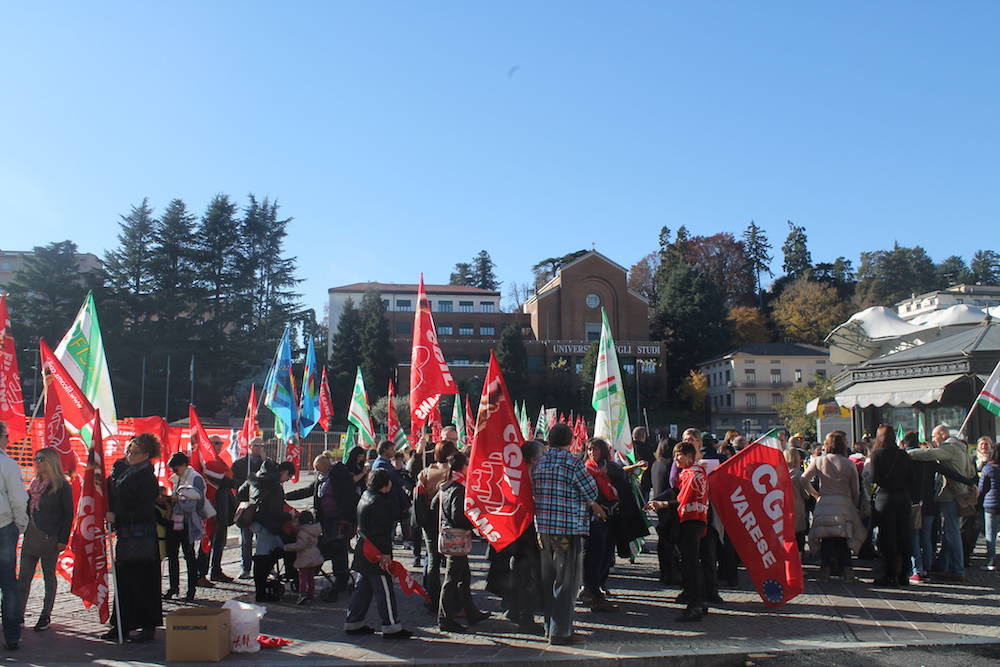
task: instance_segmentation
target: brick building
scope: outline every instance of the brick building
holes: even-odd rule
[[[529,373],[541,373],[553,363],[566,365],[573,374],[578,373],[590,343],[600,339],[602,306],[606,309],[613,331],[623,372],[634,375],[637,365],[642,373],[662,373],[663,344],[649,341],[649,303],[627,288],[627,269],[594,250],[565,265],[523,305],[523,312],[501,312],[499,292],[463,286],[425,284],[441,346],[453,374],[459,381],[484,374],[490,353],[495,347],[504,328],[513,323],[520,326],[527,351]],[[370,282],[329,288],[329,347],[347,297],[358,306],[366,291],[375,289],[385,303],[394,355],[399,365],[398,392],[408,392],[410,352],[414,311],[418,285]]]

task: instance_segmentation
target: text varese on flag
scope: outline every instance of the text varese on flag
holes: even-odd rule
[[[426,295],[423,278],[421,274],[417,298],[412,338],[410,381],[411,433],[418,433],[438,403],[441,394],[456,394],[458,390],[457,384],[451,374],[437,339],[429,301]]]
[[[713,470],[709,477],[709,492],[712,508],[721,518],[727,534],[748,571],[759,595],[767,607],[778,607],[803,591],[803,573],[795,536],[795,521],[792,483],[782,451],[755,442]]]
[[[517,539],[534,519],[534,507],[527,465],[523,457],[521,446],[523,439],[506,386],[495,355],[491,354],[478,412],[467,479],[465,501],[465,514],[495,550],[499,551]]]

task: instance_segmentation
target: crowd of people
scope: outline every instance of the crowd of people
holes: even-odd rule
[[[115,534],[114,568],[117,582],[109,640],[150,641],[163,620],[162,600],[181,596],[180,557],[186,565],[185,601],[220,582],[252,579],[257,603],[277,602],[291,586],[301,606],[314,599],[317,572],[329,563],[327,599],[349,592],[344,629],[349,636],[379,632],[387,639],[409,639],[397,604],[393,572],[395,543],[402,542],[419,570],[429,609],[443,632],[462,633],[493,615],[475,602],[469,556],[477,535],[464,510],[469,459],[453,426],[445,425],[437,442],[427,433],[411,452],[399,452],[389,440],[370,450],[355,447],[342,458],[326,451],[313,459],[314,480],[286,493],[284,485],[296,472],[292,463],[267,459],[259,441],[229,467],[221,459],[205,464],[180,451],[168,458],[169,488],[159,486],[152,462],[160,456],[160,443],[151,433],[135,436],[108,475],[109,522]],[[528,439],[522,446],[535,507],[534,522],[519,538],[500,551],[489,548],[485,588],[501,598],[504,617],[521,632],[544,635],[554,646],[578,643],[573,620],[578,606],[599,614],[614,614],[619,608],[607,582],[616,559],[635,560],[650,529],[647,517],[655,517],[660,583],[681,586],[679,623],[699,622],[721,598],[718,584],[736,585],[739,559],[708,499],[711,469],[747,445],[742,435],[730,431],[722,442],[691,428],[678,441],[666,436],[654,444],[644,427],[632,431],[635,463],[624,461],[607,441],[594,437],[579,451],[572,451],[573,431],[564,424],[555,424],[544,441]],[[978,441],[975,457],[942,424],[925,443],[912,431],[899,440],[889,425],[852,445],[842,430],[828,434],[822,443],[807,444],[800,435],[780,439],[792,483],[796,539],[804,561],[818,564],[817,579],[855,580],[855,558],[877,558],[874,587],[898,587],[929,580],[962,581],[978,536],[985,532],[987,570],[994,570],[1000,518],[1000,451],[987,436]],[[40,564],[45,594],[34,630],[49,628],[56,591],[56,559],[68,542],[74,515],[72,492],[58,452],[42,448],[35,455],[35,475],[26,489],[17,463],[2,453],[8,429],[0,422],[0,589],[4,636],[9,649],[18,647],[32,581]],[[221,569],[227,533],[234,524],[239,528],[241,572],[232,578]],[[378,630],[365,621],[374,600],[381,626]],[[162,591],[161,560],[167,560],[168,588]],[[297,512],[289,503],[311,499],[311,508]],[[213,437],[212,445],[220,452],[224,442]],[[22,532],[19,575],[17,544]]]

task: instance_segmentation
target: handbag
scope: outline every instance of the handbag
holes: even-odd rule
[[[116,553],[116,561],[121,563],[158,562],[160,558],[159,553],[159,547],[155,524],[140,524],[119,525],[117,534]]]
[[[443,503],[441,499],[441,490],[438,491],[439,519],[438,551],[441,555],[448,556],[466,556],[472,551],[472,531],[468,529],[454,528],[447,528],[442,526],[443,516]]]
[[[248,529],[254,523],[257,508],[256,505],[248,502],[241,502],[238,507],[235,513],[234,522],[236,526],[242,529]]]

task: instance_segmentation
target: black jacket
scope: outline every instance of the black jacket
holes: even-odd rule
[[[262,457],[253,457],[248,455],[239,458],[233,463],[232,467],[234,488],[236,489],[239,496],[239,500],[247,500],[246,492],[248,491],[248,487],[244,488],[251,474],[259,470],[264,460]]]
[[[247,483],[249,487],[249,501],[256,506],[256,510],[254,520],[267,530],[277,535],[281,534],[283,525],[292,517],[285,510],[285,494],[279,479],[278,463],[266,458],[257,473],[251,474]]]
[[[441,484],[436,500],[430,504],[432,512],[440,514],[440,528],[453,528],[471,530],[474,526],[464,514],[465,486],[451,479]]]
[[[149,525],[155,524],[156,518],[155,503],[159,495],[159,486],[152,465],[148,460],[130,467],[125,459],[120,459],[113,465],[112,474],[108,479],[109,507],[115,515],[116,526],[138,525],[143,524]]]
[[[29,505],[29,515],[35,522],[39,530],[48,537],[55,539],[57,544],[67,544],[74,516],[74,510],[72,502],[72,492],[69,482],[64,482],[56,493],[45,492],[40,498],[37,510],[32,512]]]
[[[877,493],[909,497],[911,459],[905,452],[897,447],[888,447],[875,451],[871,456],[872,479],[878,487]]]
[[[364,556],[364,541],[370,541],[375,548],[383,555],[392,555],[392,536],[396,522],[392,500],[385,494],[369,490],[364,493],[358,504],[357,515],[358,531],[360,538],[355,549],[355,553],[352,568],[356,571],[365,574],[379,573],[380,569],[377,563],[373,563]]]

